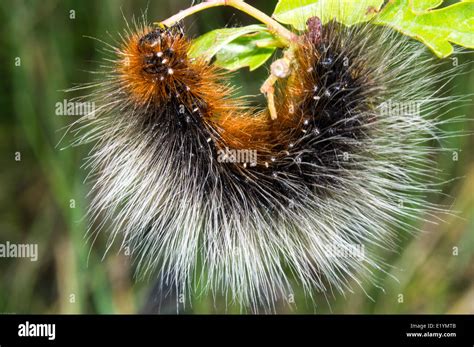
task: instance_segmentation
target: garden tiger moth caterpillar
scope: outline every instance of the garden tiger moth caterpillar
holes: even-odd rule
[[[399,222],[403,216],[416,217],[416,210],[437,208],[428,204],[418,192],[429,193],[438,190],[427,178],[433,170],[431,160],[426,156],[440,151],[429,143],[444,136],[437,133],[438,120],[430,120],[431,84],[447,77],[432,75],[432,66],[437,64],[420,45],[400,37],[388,28],[375,28],[369,22],[349,28],[333,22],[322,25],[316,17],[308,22],[308,30],[299,37],[292,74],[278,85],[277,117],[274,121],[267,111],[247,107],[246,99],[235,97],[227,73],[199,58],[189,58],[188,51],[191,44],[181,26],[153,27],[146,24],[138,25],[124,37],[114,56],[107,78],[95,97],[103,105],[98,117],[81,121],[81,134],[76,143],[95,142],[94,150],[86,162],[94,180],[90,212],[92,229],[95,232],[108,229],[112,243],[118,235],[123,237],[122,247],[131,248],[142,274],[151,275],[156,269],[162,282],[175,286],[177,292],[192,295],[197,280],[205,291],[224,293],[232,301],[257,310],[259,306],[273,308],[276,301],[292,292],[292,279],[300,285],[311,298],[314,290],[324,293],[333,288],[343,293],[385,266],[374,251],[380,248],[394,248],[393,235],[398,227],[410,231],[408,226]],[[427,105],[428,115],[383,110],[387,100],[412,100]],[[360,259],[337,257],[331,249],[335,244],[339,249],[352,250],[354,245],[364,245]],[[255,162],[232,160],[219,154],[251,151],[257,153]],[[449,100],[437,97],[437,103],[449,103]],[[411,207],[407,209],[398,205],[401,200]],[[92,223],[102,218],[98,228]]]

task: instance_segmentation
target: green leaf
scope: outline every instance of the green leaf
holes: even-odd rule
[[[203,35],[194,40],[188,53],[190,57],[203,57],[209,61],[224,47],[241,36],[252,33],[268,31],[266,27],[262,25],[250,25],[250,26],[231,28],[226,28],[214,30]]]
[[[389,26],[408,36],[418,39],[432,49],[437,56],[442,57],[448,56],[453,52],[453,48],[450,42],[455,43],[468,48],[474,48],[474,2],[470,1],[459,2],[447,7],[436,9],[433,8],[440,5],[440,1],[430,0],[391,0],[376,18],[375,23]]]
[[[222,48],[216,55],[215,65],[216,65],[229,70],[236,70],[248,66],[251,71],[255,70],[266,62],[273,54],[276,48],[273,36],[267,32],[254,33],[256,34],[242,36],[234,40]]]
[[[418,0],[416,1],[412,1],[410,5],[413,12],[417,13],[421,13],[428,10],[435,8],[441,5],[443,1],[444,0]]]
[[[306,30],[306,20],[311,17],[316,16],[322,20],[323,24],[333,19],[344,24],[349,25],[367,21],[374,16],[384,3],[384,0],[293,0],[279,0],[272,16],[281,23],[289,24],[299,30]]]

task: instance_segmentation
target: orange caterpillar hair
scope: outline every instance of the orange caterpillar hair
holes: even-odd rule
[[[204,59],[190,58],[186,55],[190,47],[190,41],[184,37],[181,27],[175,26],[165,30],[148,27],[144,27],[130,36],[123,52],[124,57],[117,67],[123,84],[137,104],[144,106],[161,104],[174,95],[178,104],[189,112],[199,114],[208,129],[212,129],[218,145],[223,148],[227,147],[239,149],[252,148],[264,149],[270,137],[268,130],[268,116],[262,112],[254,116],[240,104],[244,101],[231,97],[234,93],[233,88],[226,83],[227,75],[224,71],[207,63]]]

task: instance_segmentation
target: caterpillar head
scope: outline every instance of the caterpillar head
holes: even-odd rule
[[[188,56],[189,43],[183,36],[183,32],[181,26],[175,26],[168,28],[146,27],[142,30],[129,37],[128,41],[122,52],[123,58],[118,67],[119,73],[123,84],[138,104],[146,104],[160,102],[174,94],[178,94],[189,86],[198,83],[200,76],[193,74],[189,66],[190,62]]]

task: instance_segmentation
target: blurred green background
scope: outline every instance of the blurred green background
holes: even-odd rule
[[[104,259],[105,237],[100,238],[93,246],[84,239],[88,187],[83,183],[86,173],[80,166],[89,148],[70,148],[63,150],[56,146],[64,133],[63,127],[74,121],[76,116],[55,116],[55,104],[73,96],[62,91],[76,84],[93,81],[93,76],[85,71],[96,70],[102,44],[84,36],[91,36],[110,41],[125,25],[122,13],[129,20],[147,8],[149,21],[162,20],[190,5],[190,1],[168,0],[118,1],[1,0],[0,5],[0,73],[1,79],[0,110],[0,243],[38,243],[39,260],[0,258],[0,313],[129,313],[157,311],[156,303],[160,296],[152,281],[136,282],[133,277],[133,265],[127,257],[112,250]],[[401,247],[397,252],[383,255],[393,267],[388,275],[377,275],[377,281],[384,290],[367,285],[367,295],[355,285],[353,293],[326,298],[316,294],[316,308],[297,291],[294,304],[277,306],[279,313],[474,313],[474,172],[473,135],[453,139],[443,144],[459,153],[458,161],[453,160],[452,152],[447,152],[436,159],[448,178],[457,178],[444,186],[445,195],[432,198],[434,202],[451,205],[457,216],[442,216],[446,222],[436,224],[428,223],[417,226],[427,232],[415,237],[400,235]],[[194,16],[186,22],[191,37],[216,28],[254,23],[252,19],[229,8],[217,8]],[[195,299],[182,311],[190,313],[240,313],[239,307],[226,306],[222,300],[204,297]],[[239,71],[236,78],[243,86],[241,93],[255,95],[255,102],[262,102],[257,90],[269,71],[264,66],[251,75],[248,71]],[[454,78],[450,86],[453,95],[474,93],[474,72]],[[462,115],[472,119],[474,108],[472,103],[447,113],[446,117]],[[177,312],[174,298],[162,299],[160,313]],[[271,13],[276,1],[249,1],[267,13]],[[474,131],[473,121],[450,125],[453,130]],[[460,62],[473,58],[472,53],[459,57]],[[21,66],[15,66],[16,57],[21,57]],[[15,155],[20,152],[22,161],[15,161]],[[70,18],[71,10],[75,10],[75,19]]]

